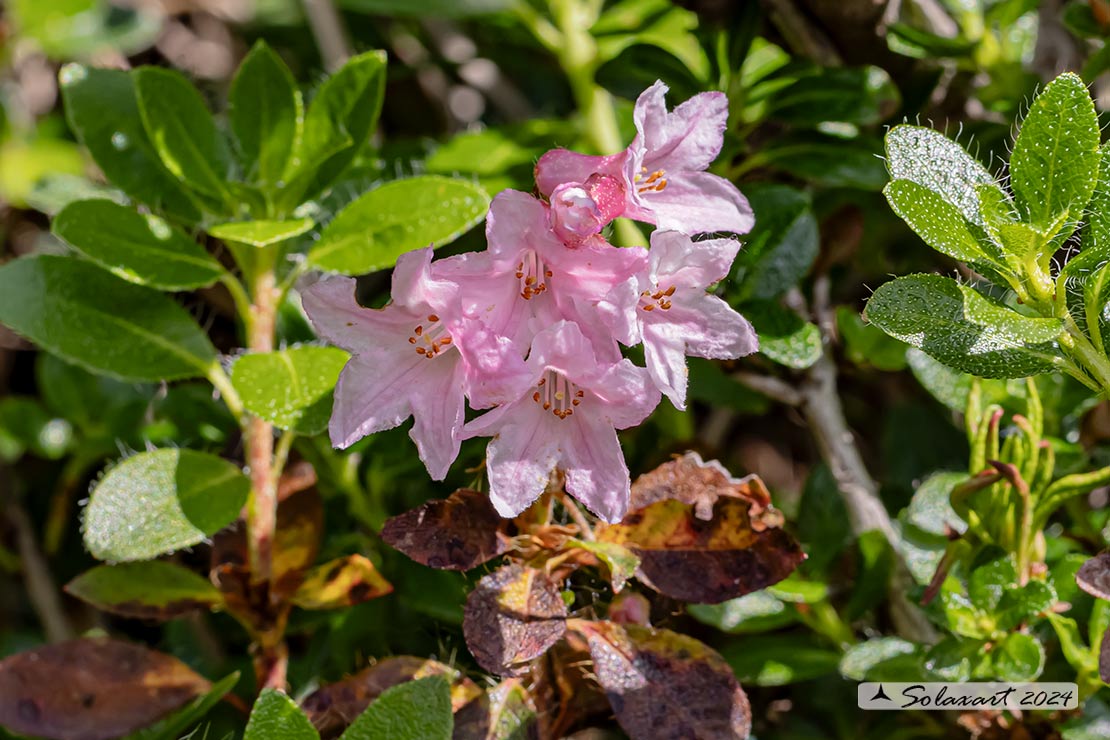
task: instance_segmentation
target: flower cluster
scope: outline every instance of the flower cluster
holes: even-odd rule
[[[642,423],[665,394],[677,408],[684,409],[687,383],[686,355],[725,360],[753,352],[758,345],[752,325],[706,289],[727,275],[740,244],[732,239],[691,240],[691,234],[749,231],[754,220],[746,200],[731,183],[705,171],[721,148],[728,111],[723,93],[701,93],[668,113],[663,99],[667,88],[658,82],[642,94],[635,105],[636,137],[626,151],[602,158],[556,149],[539,158],[535,175],[540,198],[508,189],[492,201],[486,223],[488,249],[433,261],[431,247],[402,255],[393,274],[392,302],[380,310],[357,305],[354,281],[345,277],[321,281],[304,292],[303,303],[320,336],[354,354],[338,380],[330,431],[332,443],[343,448],[371,433],[396,427],[413,416],[411,435],[431,476],[442,480],[466,438],[492,436],[487,455],[491,499],[502,516],[517,516],[544,491],[554,470],[563,471],[566,490],[604,520],[617,521],[627,512],[629,475],[616,431]],[[614,248],[601,233],[618,216],[657,225],[648,248]],[[645,369],[622,357],[620,347],[644,344]],[[467,423],[466,402],[474,409],[491,409]]]

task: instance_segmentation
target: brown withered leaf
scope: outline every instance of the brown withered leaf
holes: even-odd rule
[[[748,700],[729,665],[713,650],[693,638],[670,631],[608,622],[588,622],[575,619],[570,628],[586,637],[597,680],[604,690],[620,724],[633,740],[684,738],[691,740],[722,740],[747,738],[751,728],[751,713]]]
[[[506,532],[509,523],[498,515],[486,495],[469,489],[458,489],[447,498],[429,501],[416,508],[386,521],[381,533],[385,542],[419,563],[437,569],[465,571],[478,566],[506,552],[511,545]]]
[[[1110,551],[1104,551],[1086,561],[1076,573],[1076,582],[1081,589],[1094,596],[1106,600],[1110,600]]]
[[[456,712],[452,740],[515,740],[527,736],[528,729],[534,722],[536,710],[528,692],[519,679],[509,678],[488,689]]]
[[[679,500],[694,507],[697,517],[704,520],[711,518],[714,505],[720,497],[741,498],[751,502],[751,516],[754,530],[781,526],[783,519],[780,512],[772,508],[770,494],[760,478],[754,475],[739,479],[732,477],[728,470],[716,460],[705,462],[696,451],[687,453],[661,465],[652,471],[638,477],[631,486],[630,510],[635,510],[663,500]]]
[[[134,644],[108,638],[83,638],[55,644],[13,655],[0,662],[0,725],[11,732],[56,740],[106,740],[122,736],[147,726],[209,690],[210,683],[174,657]]]
[[[308,571],[303,582],[291,599],[294,604],[304,609],[317,610],[344,608],[393,592],[393,587],[377,570],[370,560],[360,554],[353,554],[316,566]]]
[[[437,661],[409,656],[399,656],[385,659],[341,681],[322,687],[305,698],[300,704],[324,740],[336,737],[383,692],[390,687],[413,680],[433,676],[443,676],[452,682],[452,709],[457,712],[475,700],[482,692],[475,684],[453,668]]]
[[[745,497],[719,496],[709,510],[709,519],[699,516],[697,510],[702,502],[691,504],[679,499],[664,499],[632,511],[618,524],[599,526],[595,533],[599,541],[623,545],[640,558],[639,576],[647,585],[672,598],[695,603],[719,603],[769,586],[785,578],[805,557],[798,543],[785,531],[776,527],[754,528],[751,515],[752,503]]]
[[[536,716],[536,735],[540,738],[563,738],[574,730],[594,724],[609,717],[611,709],[607,698],[598,684],[592,677],[592,667],[586,638],[569,630],[563,640],[555,644],[537,664],[538,668],[529,677],[531,694],[537,707],[543,708]]]
[[[467,646],[481,667],[497,675],[519,675],[527,669],[527,664],[547,651],[565,633],[566,605],[561,597],[558,583],[541,571],[511,562],[482,578],[468,597],[464,611],[463,631]]]

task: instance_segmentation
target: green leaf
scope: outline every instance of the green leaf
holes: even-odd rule
[[[867,303],[866,317],[890,335],[924,351],[936,359],[958,370],[988,378],[1023,377],[1055,370],[1059,361],[1055,341],[1062,331],[1062,321],[1052,318],[1032,318],[1021,315],[949,278],[935,275],[911,275],[883,284]]]
[[[283,180],[290,155],[297,150],[303,125],[304,114],[302,97],[289,70],[279,56],[260,39],[244,60],[232,81],[229,96],[229,122],[239,144],[239,152],[247,178],[271,189]]]
[[[177,178],[196,191],[220,199],[227,198],[226,178],[230,165],[230,157],[226,143],[198,91],[182,74],[170,69],[150,67],[142,67],[131,72],[144,127],[164,165]]]
[[[311,230],[316,225],[312,219],[304,218],[295,220],[281,221],[264,220],[233,222],[216,225],[208,229],[209,234],[222,240],[258,247],[265,247],[297,237]]]
[[[219,262],[192,239],[157,216],[139,214],[134,210],[107,200],[87,200],[71,203],[58,214],[52,224],[52,232],[102,267],[127,281],[164,290],[186,290],[211,285],[225,273]]]
[[[886,163],[892,180],[909,180],[937,193],[946,201],[957,208],[967,221],[982,226],[977,188],[983,185],[996,186],[994,177],[958,144],[937,131],[919,126],[899,125],[891,129],[885,137]]]
[[[992,613],[998,605],[1007,587],[1017,582],[1017,572],[1015,564],[1010,557],[1006,555],[975,566],[968,579],[968,595],[975,606],[983,612]]]
[[[326,429],[332,406],[332,393],[339,375],[349,356],[347,352],[334,347],[303,346],[267,353],[244,355],[238,358],[232,369],[231,379],[247,410],[283,429],[292,430],[308,435],[317,434]]]
[[[87,548],[97,559],[113,561],[144,560],[200,543],[237,518],[249,492],[250,482],[236,465],[212,455],[185,449],[162,449],[135,455],[124,460],[105,474],[92,491],[84,519],[84,537]]]
[[[0,267],[0,321],[45,349],[87,369],[124,380],[147,381],[193,377],[206,374],[216,358],[215,350],[202,330],[182,307],[157,291],[128,283],[89,263],[74,258],[42,255],[18,259]]]
[[[907,363],[906,356],[907,346],[902,342],[892,338],[874,326],[863,321],[857,310],[847,306],[838,306],[836,310],[837,327],[844,345],[848,358],[854,363],[861,366],[871,366],[880,370],[892,372],[904,369]]]
[[[845,138],[813,132],[781,136],[749,160],[749,164],[764,163],[800,178],[826,187],[837,188],[853,188],[880,191],[888,179],[879,155],[881,148],[878,141],[869,137]]]
[[[755,327],[759,339],[759,352],[775,362],[796,369],[802,369],[812,366],[821,356],[823,349],[820,331],[816,325],[805,321],[795,313],[773,301],[762,301],[743,305],[740,309]]]
[[[765,591],[757,591],[746,595],[717,604],[690,604],[687,608],[688,613],[697,620],[725,632],[736,634],[758,633],[776,629],[797,621],[797,612],[780,599]]]
[[[865,681],[870,671],[880,664],[897,656],[914,654],[919,648],[913,643],[898,637],[881,637],[858,643],[848,648],[840,659],[839,670],[844,677],[854,681]]]
[[[609,542],[589,541],[568,538],[567,545],[591,552],[605,567],[608,572],[610,582],[615,593],[619,593],[628,580],[632,578],[640,564],[640,558],[629,549],[619,544]]]
[[[341,736],[341,740],[450,740],[454,724],[449,683],[442,676],[433,676],[400,684],[384,691],[350,726]]]
[[[998,629],[1006,631],[1015,629],[1021,623],[1047,611],[1058,601],[1054,591],[1045,581],[1033,580],[1022,587],[1012,584],[1004,593],[997,606],[996,615]]]
[[[178,565],[161,560],[97,566],[72,580],[65,587],[66,592],[100,609],[125,616],[153,619],[168,619],[199,609],[207,609],[222,603],[222,597],[209,580]]]
[[[273,689],[264,689],[253,706],[245,732],[243,740],[319,740],[319,734],[308,718],[295,702],[283,692]]]
[[[809,197],[797,189],[782,185],[754,186],[746,192],[755,215],[756,224],[746,238],[743,248],[735,260],[729,292],[733,302],[777,297],[796,285],[810,269],[819,251],[818,226],[812,211]]]
[[[634,45],[647,49],[661,50],[678,61],[691,77],[705,82],[709,74],[709,60],[695,32],[698,27],[698,16],[690,10],[676,6],[664,0],[620,0],[610,5],[590,29],[590,33],[597,39],[598,57],[603,63],[613,60]],[[626,69],[626,75],[635,75],[637,71]]]
[[[1030,681],[1039,676],[1043,668],[1045,659],[1044,648],[1034,636],[1022,633],[1011,633],[989,653],[994,676],[1003,681],[1016,682]]]
[[[815,65],[812,71],[803,74],[769,99],[768,115],[796,126],[815,127],[826,122],[840,122],[863,126],[876,124],[886,119],[898,109],[900,102],[899,90],[885,71],[873,66],[854,68],[822,68]]]
[[[69,125],[107,178],[130,196],[177,219],[187,222],[197,222],[201,217],[201,211],[180,184],[163,165],[142,125],[136,95],[130,75],[124,71],[92,68],[70,63],[61,69],[59,80]]]
[[[285,206],[292,206],[319,193],[347,167],[367,142],[376,127],[384,96],[386,57],[383,51],[371,51],[353,57],[324,83],[312,101],[305,117],[301,150],[290,163],[286,173],[289,192],[296,202],[286,201]]]
[[[1098,176],[1100,136],[1098,117],[1086,86],[1076,74],[1066,73],[1053,80],[1036,98],[1022,124],[1010,159],[1010,179],[1019,209],[1028,220],[1037,225],[1045,226],[1065,212],[1077,220],[1090,199]]]
[[[758,638],[725,643],[721,650],[721,655],[731,666],[742,683],[763,686],[781,686],[836,673],[841,658],[839,652],[817,644],[815,640],[788,634],[777,635],[763,635]]]
[[[979,239],[972,232],[969,223],[957,207],[944,199],[940,194],[910,180],[894,180],[885,187],[883,192],[892,208],[927,244],[943,254],[964,262],[992,262],[991,258],[980,245]]]
[[[471,182],[438,176],[420,176],[388,183],[363,195],[348,206],[328,225],[308,255],[310,262],[318,268],[350,275],[357,275],[391,268],[401,254],[433,244],[438,247],[449,243],[483,219],[489,203],[485,190]]]
[[[0,458],[15,459],[27,451],[39,457],[50,460],[59,460],[67,454],[73,441],[73,429],[65,419],[52,417],[41,404],[37,398],[20,396],[8,396],[0,399]]]
[[[967,480],[969,476],[964,472],[953,472],[944,471],[931,474],[916,490],[907,510],[907,520],[922,531],[939,536],[947,536],[949,528],[960,533],[966,530],[967,524],[950,505],[950,494],[954,486]]]

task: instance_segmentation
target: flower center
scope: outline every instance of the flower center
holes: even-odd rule
[[[676,288],[673,285],[664,290],[657,288],[654,292],[647,290],[642,291],[639,301],[639,306],[642,310],[650,312],[658,308],[662,310],[668,310],[672,305],[669,299],[675,292]]]
[[[637,184],[637,190],[639,193],[652,192],[661,192],[666,188],[667,184],[665,177],[665,170],[661,169],[656,170],[649,175],[647,173],[647,168],[643,165],[640,172],[634,177]]]
[[[409,344],[415,345],[415,353],[430,359],[447,350],[452,344],[452,339],[438,316],[434,314],[427,315],[428,325],[420,324],[416,326],[408,339]]]
[[[575,409],[581,402],[584,396],[584,391],[565,378],[562,374],[552,370],[547,370],[538,382],[532,400],[561,420],[573,415]]]
[[[515,275],[521,282],[521,297],[527,300],[546,291],[547,287],[546,281],[553,276],[552,271],[546,267],[542,260],[534,250],[528,250],[522,261],[518,264]]]

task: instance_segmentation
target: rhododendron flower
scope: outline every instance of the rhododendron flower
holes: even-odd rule
[[[577,320],[591,334],[604,327],[592,306],[614,287],[644,269],[647,254],[642,248],[620,249],[611,246],[599,236],[572,248],[553,232],[547,205],[525,193],[506,189],[494,199],[489,210],[486,227],[488,248],[485,252],[459,255],[437,263],[440,273],[461,285],[465,309],[470,315],[478,316],[492,331],[512,339],[524,354],[535,332],[563,319]],[[611,340],[596,337],[595,349],[604,353]]]
[[[623,518],[629,503],[630,479],[616,431],[641,423],[661,399],[645,370],[624,359],[614,363],[599,362],[591,345],[576,323],[562,321],[536,334],[527,360],[507,382],[517,400],[498,407],[465,425],[464,438],[495,435],[488,448],[487,459],[491,498],[497,511],[506,518],[521,514],[545,489],[555,469],[564,471],[566,490],[601,518],[612,523]]]
[[[355,279],[333,278],[316,283],[303,293],[302,300],[306,312],[320,336],[354,354],[339,377],[329,429],[332,445],[344,449],[366,435],[400,426],[411,415],[415,420],[410,434],[432,478],[442,480],[458,453],[465,409],[466,365],[455,341],[465,334],[480,335],[478,323],[463,319],[458,285],[435,277],[431,270],[431,247],[402,254],[393,275],[392,302],[382,309],[366,309],[355,301]]]
[[[720,298],[706,292],[705,288],[727,277],[740,245],[733,239],[718,239],[694,242],[686,235],[673,231],[657,231],[652,234],[648,269],[614,290],[601,305],[601,311],[619,338],[628,345],[643,343],[647,369],[658,388],[680,409],[684,409],[688,376],[686,355],[714,359],[733,359],[758,350],[758,340],[752,325]]]
[[[557,235],[570,245],[575,245],[597,234],[614,218],[624,211],[625,203],[625,191],[620,181],[612,176],[593,174],[583,183],[565,183],[555,188],[550,195],[551,221]]]
[[[657,82],[638,97],[634,110],[634,121],[638,132],[630,147],[619,154],[596,158],[559,148],[543,155],[537,163],[535,174],[539,192],[552,197],[556,188],[567,183],[586,183],[594,174],[617,179],[624,187],[624,208],[619,215],[690,234],[722,231],[744,233],[751,229],[754,219],[749,203],[731,182],[705,171],[720,152],[727,123],[728,101],[723,92],[699,93],[668,113],[664,99],[667,88],[662,82]]]

